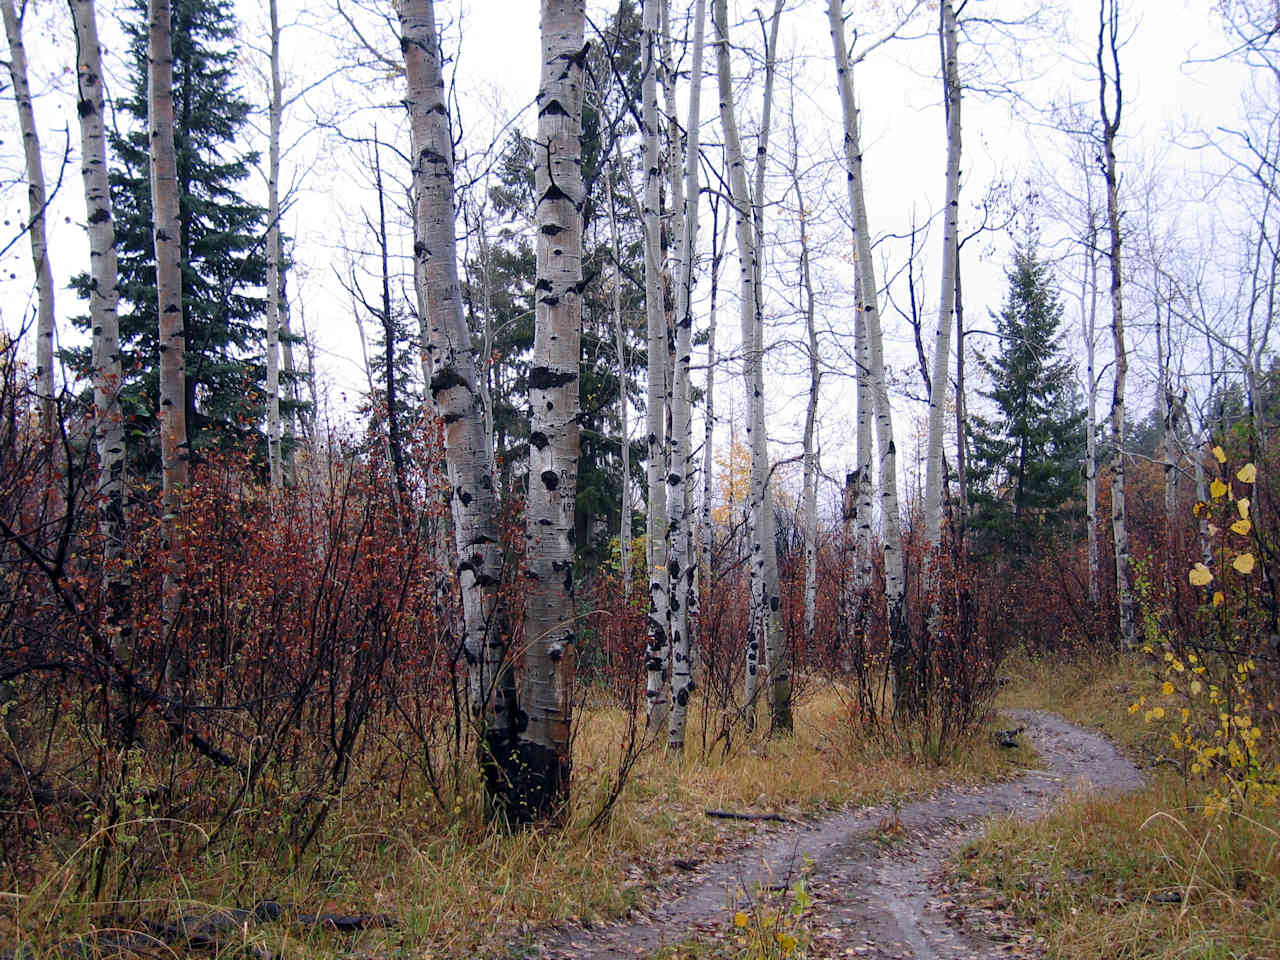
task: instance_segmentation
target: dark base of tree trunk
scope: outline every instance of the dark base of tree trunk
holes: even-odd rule
[[[770,703],[770,735],[784,735],[792,733],[794,728],[792,704],[790,696],[777,695],[777,699]]]
[[[485,785],[486,802],[491,819],[514,826],[520,826],[537,823],[563,824],[568,814],[570,762],[548,747],[521,740],[506,732],[486,734],[482,748],[481,769]]]
[[[894,712],[896,716],[907,717],[915,715],[923,704],[924,698],[920,685],[923,680],[924,667],[927,661],[924,656],[914,657],[904,603],[891,604],[888,612],[890,647],[890,664],[893,676]]]

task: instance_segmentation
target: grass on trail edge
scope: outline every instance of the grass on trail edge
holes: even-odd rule
[[[89,860],[82,830],[51,837],[23,863],[0,863],[0,950],[23,944],[30,960],[52,957],[93,931],[142,931],[141,918],[158,921],[274,900],[301,913],[366,913],[386,915],[395,926],[346,934],[288,923],[250,924],[219,948],[200,951],[210,958],[268,955],[290,958],[398,954],[431,957],[501,954],[539,928],[565,922],[615,920],[661,895],[663,880],[678,872],[673,860],[716,859],[771,827],[760,824],[708,819],[703,811],[712,808],[812,817],[841,807],[915,799],[946,783],[975,783],[1012,776],[1025,758],[1000,750],[985,733],[959,745],[947,766],[904,762],[891,743],[874,742],[851,721],[850,700],[837,686],[816,687],[797,707],[794,735],[773,739],[758,734],[737,744],[731,757],[699,759],[691,745],[682,763],[671,760],[660,741],[642,757],[605,826],[586,829],[610,787],[628,722],[621,711],[595,706],[584,714],[576,747],[573,816],[565,829],[498,832],[485,822],[479,777],[466,771],[453,808],[442,812],[421,787],[416,801],[395,802],[390,790],[340,797],[320,835],[299,860],[282,837],[283,830],[248,830],[265,808],[290,809],[285,797],[262,795],[245,801],[239,833],[204,854],[195,839],[213,824],[151,820],[142,808],[121,838],[164,866],[143,884],[115,884],[110,874],[103,890],[128,890],[113,901],[86,901],[78,894]],[[688,723],[697,730],[697,703]]]
[[[1077,723],[1103,729],[1142,769],[1148,785],[1138,793],[1115,797],[1070,797],[1051,815],[1030,824],[1006,817],[992,821],[983,838],[965,849],[954,862],[953,873],[979,888],[972,897],[1000,910],[1009,910],[1045,940],[1048,956],[1072,960],[1090,958],[1255,958],[1280,957],[1280,809],[1251,809],[1233,821],[1203,815],[1203,788],[1194,779],[1189,786],[1169,759],[1168,730],[1127,710],[1142,694],[1152,695],[1159,684],[1146,657],[1105,657],[1079,663],[1017,661],[1008,670],[1015,680],[1002,693],[999,706],[1050,709]]]

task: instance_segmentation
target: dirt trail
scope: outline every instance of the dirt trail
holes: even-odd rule
[[[722,929],[734,893],[785,884],[811,862],[808,884],[814,899],[815,939],[808,952],[811,957],[860,957],[923,960],[1020,956],[1017,951],[953,928],[929,881],[959,844],[976,835],[988,817],[1010,813],[1031,819],[1048,811],[1065,790],[1126,791],[1141,786],[1139,771],[1104,737],[1039,711],[1007,711],[1024,729],[1046,766],[1007,782],[973,788],[950,788],[899,809],[894,843],[877,839],[882,824],[894,818],[889,806],[864,808],[798,827],[781,829],[730,859],[703,866],[695,880],[645,918],[625,924],[557,932],[512,956],[553,960],[616,960],[621,957],[646,957],[662,947]]]

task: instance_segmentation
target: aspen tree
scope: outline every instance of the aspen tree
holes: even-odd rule
[[[1118,0],[1099,0],[1099,28],[1096,60],[1099,83],[1099,108],[1101,117],[1109,235],[1110,294],[1112,309],[1112,338],[1115,357],[1115,369],[1110,421],[1114,451],[1112,457],[1112,525],[1115,559],[1120,642],[1126,650],[1136,646],[1135,604],[1132,583],[1132,562],[1126,525],[1124,438],[1125,396],[1128,362],[1123,316],[1121,232],[1120,228],[1119,183],[1115,143],[1120,127],[1123,104],[1119,58],[1119,17]],[[1111,74],[1107,70],[1106,59],[1110,60]]]
[[[128,573],[118,564],[125,547],[126,469],[124,423],[119,401],[122,376],[119,340],[117,252],[106,155],[101,55],[94,0],[73,0],[70,4],[77,42],[77,108],[81,137],[81,159],[90,252],[89,310],[91,319],[95,433],[100,472],[101,526],[104,539],[104,572],[112,617],[119,629],[126,630]]]
[[[584,0],[542,0],[542,67],[538,103],[537,160],[535,168],[536,284],[535,343],[529,378],[532,411],[527,515],[529,588],[526,595],[525,632],[527,646],[521,704],[529,719],[520,746],[521,773],[527,785],[519,797],[522,815],[532,819],[561,818],[567,805],[571,764],[570,726],[576,642],[573,580],[575,503],[579,449],[579,379],[583,281],[582,250],[584,191],[581,158],[581,124],[586,54]]]
[[[947,148],[946,177],[940,302],[931,381],[924,502],[926,546],[931,551],[940,545],[946,479],[943,475],[943,425],[945,401],[950,378],[949,367],[956,300],[961,140],[961,86],[959,78],[957,28],[952,0],[941,0],[939,33],[941,49]]]
[[[283,418],[282,437],[282,479],[284,486],[293,487],[297,481],[296,434],[296,421],[298,417],[299,392],[293,348],[293,339],[289,303],[282,275],[280,287],[280,341],[282,358],[281,362],[291,405]]]
[[[700,113],[705,0],[695,0],[694,33],[687,127],[683,195],[686,205],[677,261],[681,271],[676,294],[676,344],[672,396],[672,453],[668,477],[668,509],[670,597],[671,693],[667,747],[676,754],[683,750],[688,701],[692,690],[690,628],[690,599],[694,592],[696,563],[692,551],[690,491],[693,464],[692,441],[691,355],[692,351],[692,288],[699,211]]]
[[[444,425],[444,441],[456,559],[456,573],[463,601],[464,651],[468,666],[471,707],[483,722],[482,764],[492,808],[505,810],[514,789],[516,706],[508,688],[505,641],[495,622],[496,593],[501,579],[502,556],[498,524],[498,504],[473,338],[465,322],[458,278],[455,232],[453,152],[433,0],[402,0],[399,10],[406,73],[415,196],[415,269],[421,280],[427,338],[423,346],[433,404]]]
[[[864,188],[858,118],[840,0],[829,0],[828,11],[843,117],[846,176],[857,267],[863,342],[858,352],[865,358],[859,362],[859,374],[868,377],[869,406],[874,409],[880,469],[881,508],[884,527],[885,590],[895,684],[900,689],[906,673],[909,649],[906,634],[903,560],[896,471],[896,447],[884,368],[881,323]],[[870,510],[865,515],[869,535]],[[860,429],[859,447],[864,443]],[[869,456],[869,434],[866,441]]]
[[[632,528],[630,479],[630,443],[625,332],[622,309],[622,295],[621,248],[616,211],[613,168],[611,164],[606,171],[606,203],[608,211],[614,267],[612,302],[616,350],[619,368],[619,414],[621,441],[620,446],[622,466],[621,480],[619,537],[620,569],[624,598],[629,600],[632,586],[631,554]]]
[[[18,126],[23,143],[29,217],[27,229],[37,287],[36,362],[35,392],[39,403],[41,431],[48,437],[52,437],[54,430],[53,351],[54,333],[54,289],[46,235],[46,213],[47,199],[40,144],[28,79],[26,55],[22,37],[22,21],[12,0],[0,0],[0,5],[10,53],[8,68],[18,115]]]
[[[800,245],[800,288],[807,335],[809,375],[809,388],[803,437],[802,511],[804,528],[805,577],[804,582],[804,627],[806,640],[812,644],[816,628],[817,574],[817,489],[818,457],[816,447],[816,423],[821,377],[816,329],[816,306],[812,279],[808,231],[809,215],[800,180],[799,163],[799,139],[795,122],[794,85],[790,112],[792,149],[790,171],[791,187],[795,194]]]
[[[661,248],[661,163],[659,147],[657,90],[659,9],[657,2],[645,2],[642,21],[643,43],[642,113],[644,152],[644,184],[642,217],[644,234],[648,380],[646,402],[647,430],[647,481],[648,491],[646,537],[649,572],[649,641],[646,651],[647,684],[646,689],[647,723],[651,731],[661,730],[666,723],[668,707],[668,668],[670,653],[668,632],[670,586],[667,566],[665,428],[667,328],[663,294]]]
[[[1091,610],[1096,611],[1100,602],[1100,574],[1098,526],[1097,467],[1097,415],[1096,332],[1098,281],[1098,262],[1096,254],[1098,231],[1095,212],[1090,197],[1088,203],[1088,220],[1085,238],[1085,253],[1087,264],[1083,279],[1082,302],[1082,324],[1086,350],[1086,376],[1087,384],[1085,476],[1088,567],[1088,596]],[[1086,173],[1086,184],[1092,183]]]
[[[759,316],[757,236],[737,122],[732,88],[726,0],[714,0],[713,17],[716,33],[719,102],[739,258],[742,318],[743,373],[748,403],[747,426],[751,459],[749,505],[751,536],[750,559],[752,608],[749,618],[745,691],[747,724],[752,724],[762,670],[768,672],[772,721],[776,729],[790,729],[790,676],[782,633],[779,595],[769,587],[777,582],[776,552],[772,532],[772,516],[767,492],[768,454],[763,412],[762,339]]]
[[[269,160],[268,164],[267,303],[266,381],[267,407],[266,426],[270,485],[276,490],[284,483],[281,453],[280,382],[280,360],[279,339],[281,324],[281,245],[279,223],[281,213],[279,200],[280,142],[282,114],[282,88],[280,70],[280,30],[277,0],[269,0],[270,48]]]
[[[762,591],[758,607],[764,641],[765,673],[769,683],[768,698],[772,730],[789,731],[792,727],[791,696],[791,659],[781,618],[781,592],[775,543],[775,520],[769,484],[770,471],[763,394],[763,320],[764,196],[779,29],[785,0],[775,0],[766,39],[764,89],[754,171],[755,189],[752,196],[754,293],[756,300],[750,361],[744,366],[744,377],[750,369],[752,384],[747,388],[749,428],[753,476],[759,473],[760,496],[753,504],[753,522],[760,526],[759,543],[761,547],[752,558],[760,566]]]
[[[185,571],[182,553],[180,517],[184,492],[188,482],[189,455],[185,397],[185,346],[179,206],[173,110],[173,66],[170,0],[149,0],[148,91],[148,124],[160,359],[159,375],[164,547],[168,555],[165,567],[162,616],[167,641],[175,642]],[[171,682],[183,665],[170,658],[167,677]]]
[[[705,380],[704,429],[702,476],[703,487],[698,539],[700,546],[699,576],[710,578],[712,574],[712,538],[711,511],[713,500],[713,460],[715,419],[716,349],[717,312],[720,269],[732,218],[726,217],[722,232],[717,221],[720,207],[718,197],[712,197],[712,245],[710,271],[707,340],[707,364]]]

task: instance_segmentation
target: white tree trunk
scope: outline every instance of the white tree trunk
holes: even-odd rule
[[[812,280],[808,226],[808,212],[799,173],[799,142],[795,122],[794,101],[791,108],[793,157],[790,171],[793,190],[796,198],[800,245],[800,286],[804,304],[808,348],[809,388],[803,439],[802,509],[804,528],[805,579],[804,584],[804,626],[806,641],[813,645],[816,629],[817,578],[817,496],[818,454],[816,448],[816,421],[821,377],[816,329],[816,306]]]
[[[267,274],[267,320],[266,367],[267,421],[266,426],[270,484],[273,489],[279,489],[283,481],[281,450],[279,333],[280,329],[281,246],[279,225],[280,213],[279,193],[280,155],[280,139],[282,115],[282,89],[280,73],[280,31],[277,0],[269,0],[270,40],[269,158],[267,184],[268,195]]]
[[[792,730],[791,693],[791,659],[781,616],[781,591],[776,552],[773,501],[768,480],[770,473],[764,405],[763,368],[764,347],[763,328],[763,288],[765,214],[764,196],[779,29],[785,0],[776,0],[771,16],[765,55],[765,74],[760,126],[755,161],[755,191],[752,197],[754,240],[752,255],[756,304],[751,362],[750,367],[754,386],[748,389],[748,421],[755,424],[751,431],[752,473],[760,472],[761,495],[755,503],[754,517],[758,520],[764,549],[756,556],[761,560],[762,592],[759,615],[764,633],[765,674],[769,681],[768,698],[772,731]]]
[[[291,404],[282,418],[282,470],[284,486],[291,487],[297,483],[297,448],[296,423],[299,416],[298,407],[300,396],[297,380],[298,376],[293,353],[293,336],[290,317],[290,311],[285,281],[282,276],[280,291],[280,342],[282,358],[281,366],[285,387]]]
[[[54,336],[54,289],[46,237],[46,208],[47,200],[40,143],[34,116],[32,97],[28,82],[26,56],[22,36],[22,24],[12,0],[0,0],[10,54],[8,65],[18,117],[18,127],[23,143],[29,213],[28,234],[37,286],[36,366],[35,393],[39,402],[41,431],[51,438],[54,430],[53,346]]]
[[[858,118],[848,53],[844,40],[840,0],[829,0],[829,22],[836,63],[837,80],[842,104],[847,188],[852,220],[866,360],[860,367],[865,368],[875,419],[880,468],[881,507],[884,529],[885,592],[893,663],[897,680],[901,681],[908,649],[907,644],[903,562],[892,416],[884,369],[881,324],[864,188]]]
[[[521,702],[529,723],[522,737],[520,760],[529,785],[520,798],[523,808],[534,819],[559,818],[567,808],[571,762],[570,726],[576,644],[573,578],[575,505],[579,449],[579,380],[582,307],[582,205],[581,126],[586,55],[584,0],[542,0],[542,73],[538,98],[537,161],[535,169],[536,291],[535,341],[529,380],[532,406],[527,517],[529,586],[525,614],[526,656]]]
[[[455,233],[453,150],[433,0],[402,0],[399,10],[406,73],[415,193],[415,258],[424,301],[425,355],[429,361],[428,382],[434,406],[443,423],[458,583],[463,599],[465,656],[469,667],[469,689],[472,709],[483,718],[485,745],[482,759],[490,801],[504,811],[517,787],[514,755],[517,706],[507,693],[505,644],[495,610],[502,565],[497,493],[473,337],[465,321],[458,279]]]
[[[1099,84],[1099,103],[1102,123],[1110,250],[1110,289],[1112,308],[1112,336],[1115,359],[1114,384],[1110,418],[1114,451],[1112,461],[1112,522],[1115,557],[1120,642],[1126,650],[1136,646],[1135,605],[1132,586],[1131,559],[1126,525],[1124,437],[1125,393],[1128,363],[1123,314],[1121,238],[1117,162],[1114,144],[1119,130],[1123,103],[1118,60],[1119,32],[1117,0],[1100,0],[1099,35],[1097,53]],[[1112,73],[1107,73],[1105,61],[1109,51]]]
[[[621,482],[619,538],[620,568],[624,599],[629,600],[632,586],[631,555],[632,528],[630,477],[628,370],[626,358],[626,342],[622,311],[622,288],[624,280],[620,265],[621,247],[616,213],[613,183],[613,168],[611,164],[606,171],[606,199],[611,233],[612,251],[615,266],[613,280],[612,305],[619,380],[619,414],[621,441],[620,445],[622,469]]]
[[[155,251],[160,360],[159,378],[164,544],[167,555],[163,587],[162,616],[166,637],[171,643],[176,637],[185,571],[182,550],[180,517],[184,490],[188,482],[189,449],[187,439],[185,396],[185,344],[179,206],[172,94],[173,84],[173,58],[171,44],[171,8],[169,0],[149,0],[148,107],[151,194],[153,201],[153,235]],[[177,656],[169,657],[167,678],[171,683],[182,668]]]
[[[1082,317],[1086,354],[1087,395],[1085,481],[1086,491],[1086,516],[1088,551],[1088,595],[1091,611],[1097,611],[1100,601],[1100,573],[1097,504],[1097,409],[1098,381],[1096,371],[1096,322],[1098,290],[1096,245],[1098,232],[1090,196],[1088,203],[1088,226],[1085,249],[1087,264],[1082,295]]]
[[[702,501],[698,537],[700,553],[699,577],[706,577],[708,583],[712,582],[712,561],[713,531],[711,523],[711,514],[713,499],[713,460],[715,420],[716,340],[719,275],[724,249],[727,242],[730,219],[726,217],[724,233],[717,233],[714,217],[718,206],[713,204],[712,258],[711,262],[708,319],[707,363],[705,385],[704,435],[702,474]],[[699,591],[695,590],[695,600],[699,600]]]
[[[950,378],[951,335],[955,314],[960,178],[961,136],[961,84],[959,80],[956,20],[951,0],[942,0],[940,7],[940,32],[947,144],[946,182],[940,300],[931,384],[924,498],[926,549],[935,550],[940,545],[946,480],[943,474],[943,444],[945,404]]]
[[[751,532],[750,566],[752,590],[751,631],[747,641],[746,714],[749,726],[753,719],[759,681],[762,639],[770,688],[770,708],[775,729],[790,728],[790,677],[780,619],[780,596],[769,587],[777,584],[776,550],[772,533],[772,508],[767,487],[769,464],[763,412],[762,339],[758,308],[756,235],[733,99],[726,2],[715,0],[713,17],[716,30],[718,87],[740,268],[743,356],[743,372],[748,402],[747,426],[751,456],[749,507]]]
[[[100,472],[101,528],[104,539],[104,574],[114,626],[123,631],[127,629],[128,573],[120,564],[126,541],[125,499],[127,482],[123,415],[119,404],[122,370],[119,342],[117,252],[106,155],[101,56],[94,0],[74,0],[71,5],[79,55],[77,112],[80,126],[82,171],[90,252],[90,288],[89,305],[92,339],[95,433]]]
[[[686,202],[677,262],[681,270],[676,295],[676,344],[672,402],[672,454],[668,479],[668,509],[670,596],[669,633],[672,653],[671,692],[667,747],[675,754],[683,750],[688,701],[692,691],[690,620],[690,606],[695,586],[696,563],[692,550],[690,492],[693,480],[691,371],[693,270],[699,214],[699,131],[705,0],[696,0],[683,193]],[[676,127],[674,114],[670,123]]]
[[[645,296],[647,327],[647,481],[648,491],[646,537],[649,570],[649,641],[646,651],[647,686],[646,691],[648,729],[656,732],[666,726],[668,709],[668,667],[670,654],[668,633],[670,588],[667,563],[665,402],[666,398],[667,322],[664,307],[661,242],[661,162],[659,144],[657,89],[659,12],[656,1],[644,4],[642,107],[645,181],[642,217],[645,255]]]

